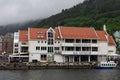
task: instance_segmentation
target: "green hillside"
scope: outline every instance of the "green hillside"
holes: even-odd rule
[[[102,27],[105,23],[107,26],[107,30],[108,28],[109,33],[112,33],[117,30],[120,30],[120,0],[85,0],[84,2],[77,5],[69,9],[62,10],[61,13],[59,13],[48,18],[43,20],[40,22],[34,25],[36,26],[43,27],[47,27],[54,26],[54,27],[59,25],[74,26],[83,26],[81,27],[87,26],[91,26],[96,28],[97,29],[102,29]]]
[[[85,0],[84,2],[76,5],[69,9],[63,9],[60,13],[53,15],[50,17],[43,20],[40,19],[40,20],[31,21],[26,23],[20,24],[13,24],[5,26],[0,26],[0,35],[4,34],[8,32],[11,32],[18,31],[18,29],[27,29],[29,27],[55,27],[60,25],[73,26],[79,26],[83,27],[86,26],[95,27],[97,29],[102,29],[102,27],[105,23],[106,24],[108,32],[111,34],[117,30],[120,30],[120,0]],[[63,5],[65,5],[64,3]]]

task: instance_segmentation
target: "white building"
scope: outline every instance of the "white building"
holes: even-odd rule
[[[16,53],[14,54],[18,53],[18,47],[19,37],[19,33],[18,32],[14,32],[14,36],[13,49],[13,54]]]
[[[112,37],[113,36],[108,35],[106,31],[100,30],[95,30],[94,28],[90,27],[83,27],[85,28],[77,27],[71,27],[59,26],[54,29],[52,28],[46,29],[48,28],[28,28],[28,30],[24,31],[23,30],[19,30],[18,49],[18,53],[14,53],[15,55],[19,54],[18,58],[19,57],[29,57],[29,62],[31,62],[35,60],[42,62],[49,62],[53,61],[60,62],[80,62],[85,61],[89,62],[94,61],[99,61],[106,60],[107,57],[111,55],[116,53],[116,45]],[[13,55],[10,56],[13,57]],[[15,50],[15,47],[14,48]]]

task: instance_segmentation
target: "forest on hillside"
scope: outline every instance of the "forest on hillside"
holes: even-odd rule
[[[47,18],[42,20],[38,20],[32,21],[22,24],[13,24],[5,26],[0,26],[0,35],[3,34],[5,34],[7,32],[13,32],[18,30],[19,29],[27,29],[29,27],[54,27],[62,25],[68,26],[85,27],[94,27],[96,29],[102,29],[102,28],[104,24],[107,26],[107,30],[110,34],[114,34],[112,33],[118,30],[120,30],[120,0],[84,0],[84,2],[82,3],[80,3],[72,7],[73,8],[65,9],[61,10],[61,13],[56,14],[51,16]],[[63,5],[65,5],[64,3]]]
[[[120,30],[120,0],[85,0],[84,2],[74,6],[72,8],[68,9],[64,9],[59,13],[43,20],[36,24],[35,25],[35,26],[42,27],[48,27],[52,26],[53,27],[61,25],[70,26],[77,26],[84,27],[88,26],[92,27],[91,26],[96,28],[97,29],[102,29],[103,25],[105,24],[107,25],[107,29],[110,34],[111,32],[111,34],[117,30]]]

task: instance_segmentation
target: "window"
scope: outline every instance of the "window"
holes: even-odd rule
[[[41,59],[42,61],[46,61],[47,59],[47,55],[41,55]]]
[[[41,50],[46,50],[46,47],[41,47]]]
[[[59,47],[56,47],[53,49],[58,50],[59,50]]]
[[[68,43],[74,43],[74,39],[65,39],[65,42]]]
[[[24,43],[23,41],[22,45],[26,45],[25,41]]]
[[[65,51],[74,51],[74,47],[65,47]]]
[[[108,52],[115,52],[112,50],[108,50]]]
[[[14,53],[18,53],[18,48],[15,48],[15,49]]]
[[[92,47],[92,51],[98,51],[98,47]]]
[[[14,51],[14,53],[18,53],[18,51]]]
[[[48,32],[48,37],[52,38],[53,37],[53,33],[52,32]]]
[[[43,43],[43,41],[40,42]]]
[[[97,40],[92,40],[92,43],[97,43]]]
[[[82,51],[91,51],[91,47],[82,47]]]
[[[37,42],[40,43],[40,41]]]
[[[50,29],[48,32],[48,38],[53,38],[53,31]]]
[[[81,40],[80,39],[76,39],[76,43],[81,43]]]
[[[62,51],[64,51],[64,47],[62,47]]]
[[[38,46],[36,46],[36,50],[40,50],[40,47]]]
[[[81,51],[81,47],[76,47],[76,51]]]
[[[15,48],[16,51],[18,51],[18,48]]]
[[[53,41],[53,32],[54,31],[50,30],[48,32],[48,45],[53,45],[54,44]]]
[[[21,47],[21,52],[28,52],[28,47]]]
[[[92,41],[89,39],[84,39],[83,38],[82,43],[90,43]]]
[[[48,52],[53,52],[53,47],[48,47]]]
[[[15,43],[15,47],[18,47],[18,43]]]
[[[48,44],[51,45],[53,44],[53,39],[48,39]]]

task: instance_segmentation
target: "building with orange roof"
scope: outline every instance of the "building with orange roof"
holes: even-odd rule
[[[112,37],[113,36],[107,35],[109,34],[105,31],[107,30],[96,30],[92,27],[73,27],[63,26],[59,26],[54,29],[50,27],[51,28],[28,28],[28,30],[19,30],[18,32],[17,39],[14,38],[16,42],[13,43],[18,43],[18,46],[16,50],[18,50],[16,53],[14,52],[15,55],[19,54],[19,56],[26,58],[30,62],[36,61],[45,62],[50,62],[54,61],[59,62],[84,62],[99,61],[106,60],[107,57],[111,55],[109,54],[115,54],[116,52],[116,46],[115,42]],[[15,48],[16,48],[14,44],[14,50],[15,52]]]

